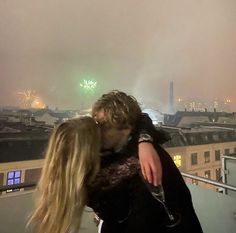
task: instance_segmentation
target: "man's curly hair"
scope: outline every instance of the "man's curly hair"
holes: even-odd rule
[[[106,94],[103,94],[95,103],[92,109],[92,115],[96,120],[96,114],[100,111],[104,111],[105,115],[105,117],[104,122],[111,127],[114,127],[120,129],[134,128],[142,112],[140,107],[137,101],[134,97],[123,92],[116,90],[114,90]]]

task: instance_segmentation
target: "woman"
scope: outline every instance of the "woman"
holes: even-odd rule
[[[86,185],[92,182],[99,170],[100,162],[98,154],[100,149],[100,130],[97,125],[91,117],[83,117],[81,118],[69,120],[59,125],[54,131],[50,139],[47,151],[44,165],[39,183],[37,192],[38,196],[36,204],[36,208],[30,220],[35,231],[33,232],[46,233],[59,233],[72,232],[78,230],[80,226],[82,213],[85,205],[87,204],[87,190]]]
[[[37,194],[37,198],[35,210],[30,219],[30,222],[35,232],[44,233],[61,233],[77,231],[79,229],[84,206],[90,203],[101,194],[103,197],[98,204],[103,204],[103,198],[109,200],[109,196],[105,190],[113,190],[109,193],[114,194],[114,184],[117,188],[116,196],[122,197],[122,203],[118,206],[121,216],[125,215],[129,209],[129,194],[126,189],[120,188],[120,182],[112,184],[106,182],[104,186],[99,184],[100,188],[96,185],[101,181],[100,178],[107,172],[107,167],[103,167],[108,157],[111,162],[117,154],[102,157],[101,162],[99,157],[101,135],[100,128],[90,116],[81,118],[69,120],[59,125],[53,132],[50,138],[46,154],[44,165],[38,187]],[[114,205],[110,203],[109,213],[111,216],[117,213],[113,209]],[[135,158],[135,174],[137,174],[139,167],[137,158]],[[96,204],[90,206],[96,210]],[[99,173],[100,163],[102,163],[102,168]],[[133,175],[133,169],[129,167],[130,171]],[[113,164],[107,163],[112,169]],[[125,160],[130,158],[124,157]],[[114,202],[118,201],[114,198]],[[105,207],[104,211],[108,211]]]

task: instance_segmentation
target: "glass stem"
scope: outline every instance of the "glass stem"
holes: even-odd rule
[[[162,203],[167,214],[170,220],[173,221],[175,220],[173,215],[172,215],[167,207],[163,201]]]

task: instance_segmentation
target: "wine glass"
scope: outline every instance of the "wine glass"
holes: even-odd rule
[[[151,193],[154,198],[161,203],[164,208],[165,211],[168,217],[168,221],[164,224],[168,227],[173,227],[179,224],[181,220],[179,213],[174,215],[168,208],[165,201],[165,195],[164,190],[162,185],[157,185],[159,186],[152,186]]]

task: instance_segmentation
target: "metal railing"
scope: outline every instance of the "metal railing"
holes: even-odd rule
[[[236,154],[234,153],[227,155],[223,155],[222,158],[233,160],[236,160],[236,157],[232,157],[232,155],[235,156]],[[230,157],[230,155],[231,155],[231,156]]]
[[[189,178],[206,183],[219,187],[229,190],[235,191],[236,193],[236,186],[234,186],[226,184],[213,180],[203,177],[198,176],[183,172],[181,172],[182,176],[188,178]],[[37,183],[35,182],[25,182],[27,183],[22,183],[13,185],[9,185],[1,186],[0,188],[0,192],[2,192],[10,190],[19,189],[23,188],[36,187],[37,185]],[[236,161],[236,158],[235,159]]]
[[[229,185],[215,181],[207,178],[194,175],[183,172],[181,172],[182,176],[185,177],[193,179],[199,181],[213,185],[219,187],[229,190],[235,191],[236,193],[236,186]]]
[[[0,192],[2,192],[10,190],[14,190],[23,188],[36,187],[37,183],[35,182],[24,182],[26,183],[22,183],[13,185],[9,185],[1,186],[0,188]]]

